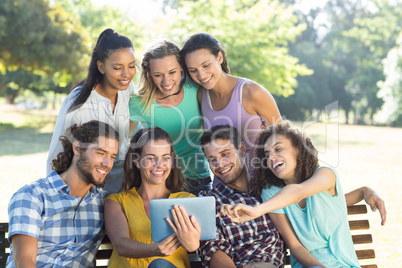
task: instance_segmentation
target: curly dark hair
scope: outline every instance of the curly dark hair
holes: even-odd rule
[[[174,155],[174,149],[172,141],[168,133],[158,127],[153,128],[144,128],[139,130],[131,139],[130,143],[130,147],[127,153],[124,164],[124,179],[120,191],[123,190],[127,191],[134,187],[138,188],[141,184],[142,180],[140,170],[133,162],[135,159],[139,159],[141,155],[143,148],[147,142],[151,140],[155,141],[162,140],[166,140],[170,145],[171,152],[172,156],[172,170],[170,174],[165,183],[168,190],[173,193],[178,192],[183,190],[183,184],[184,178],[181,171],[176,162]]]
[[[292,126],[289,121],[285,121],[276,125],[269,126],[261,132],[256,141],[256,156],[260,161],[261,165],[255,169],[254,177],[252,181],[252,185],[254,190],[257,195],[261,195],[262,190],[266,187],[275,186],[281,187],[285,186],[284,181],[275,176],[272,171],[268,167],[267,158],[264,152],[264,145],[269,138],[274,135],[282,135],[289,139],[293,147],[297,149],[296,169],[296,173],[298,176],[298,182],[300,183],[310,178],[319,165],[318,160],[318,152],[312,143],[311,139],[300,131]]]
[[[68,128],[65,135],[60,137],[59,139],[61,142],[63,147],[63,151],[58,154],[56,159],[52,160],[52,168],[59,174],[63,173],[70,167],[74,154],[72,144],[75,140],[79,142],[81,151],[85,151],[88,145],[92,144],[97,142],[99,137],[111,138],[119,141],[119,134],[114,128],[107,124],[96,120],[92,120],[79,126],[76,123]]]

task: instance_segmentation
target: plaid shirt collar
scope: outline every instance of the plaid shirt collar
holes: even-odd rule
[[[55,171],[52,171],[46,178],[50,184],[54,191],[59,192],[63,194],[67,194],[70,195],[71,193],[70,187],[66,184],[59,174]],[[87,194],[92,194],[97,193],[101,191],[104,191],[99,187],[94,186],[96,185],[92,185]]]

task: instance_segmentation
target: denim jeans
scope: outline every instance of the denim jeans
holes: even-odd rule
[[[170,262],[164,259],[155,259],[149,264],[148,268],[178,268]]]

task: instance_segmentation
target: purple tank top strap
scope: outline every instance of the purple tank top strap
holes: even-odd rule
[[[235,106],[237,106],[239,102],[242,106],[242,92],[243,86],[247,81],[247,80],[243,78],[239,78],[234,88],[231,99],[227,107],[229,107],[233,109],[239,109]],[[232,104],[232,101],[235,101],[236,105]]]

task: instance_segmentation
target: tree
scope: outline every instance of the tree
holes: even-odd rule
[[[397,25],[402,25],[402,10],[400,4],[384,0],[370,1],[371,5],[367,8],[360,7],[360,15],[354,19],[354,27],[343,34],[355,44],[356,48],[351,55],[356,63],[356,70],[355,74],[348,83],[349,89],[357,98],[355,98],[355,106],[360,105],[359,113],[361,118],[366,114],[368,114],[371,122],[373,122],[374,115],[382,106],[383,100],[377,96],[379,88],[377,83],[384,79],[381,61],[386,57],[387,52],[395,45],[396,39],[400,30]]]
[[[62,6],[65,10],[73,16],[75,20],[80,21],[85,31],[89,34],[92,45],[91,47],[94,46],[101,32],[107,28],[111,28],[121,34],[128,36],[132,41],[135,49],[142,49],[143,45],[143,26],[132,18],[126,13],[124,13],[112,5],[96,6],[91,1],[85,0],[55,0],[55,2]]]
[[[141,48],[142,43],[141,36],[141,28],[131,21],[127,14],[124,14],[115,8],[106,6],[95,7],[91,1],[81,0],[55,0],[50,3],[46,0],[5,0],[0,3],[0,49],[1,53],[0,62],[0,95],[12,94],[7,97],[7,101],[13,101],[17,94],[28,88],[35,92],[44,91],[50,91],[68,93],[71,85],[75,84],[86,76],[90,53],[93,48],[100,33],[107,28],[113,28],[118,32],[131,38],[135,48]],[[29,76],[36,79],[34,84],[30,83],[22,83],[23,80],[11,80],[15,77],[14,70],[20,75]]]
[[[230,67],[232,74],[249,78],[259,83],[274,94],[287,96],[293,93],[297,83],[296,76],[310,74],[310,70],[303,65],[298,63],[298,59],[288,54],[287,44],[295,39],[304,29],[304,25],[295,25],[297,19],[294,15],[291,7],[286,7],[278,1],[273,1],[262,0],[258,1],[244,0],[237,0],[233,1],[219,0],[213,2],[212,7],[210,1],[204,0],[196,1],[180,1],[181,6],[176,13],[166,15],[170,18],[175,14],[177,19],[170,24],[165,26],[169,31],[170,40],[180,43],[192,34],[199,32],[208,32],[218,39],[222,44],[227,54]]]
[[[5,0],[0,3],[0,34],[1,41],[0,46],[1,55],[0,63],[3,76],[12,76],[12,74],[35,77],[42,76],[57,80],[58,83],[65,84],[71,81],[72,77],[78,77],[81,73],[84,66],[85,57],[88,53],[88,37],[80,24],[75,21],[58,5],[49,5],[48,1],[40,0],[19,0],[15,1]],[[25,87],[30,84],[17,79],[13,81],[19,92]],[[5,83],[11,79],[2,78],[0,84],[0,95],[5,88],[9,87],[9,83]],[[7,98],[12,102],[16,96]]]
[[[366,114],[373,124],[374,115],[380,108],[383,103],[382,99],[378,98],[377,93],[379,89],[377,85],[377,82],[384,79],[381,62],[385,57],[388,50],[395,45],[396,38],[402,23],[402,11],[400,3],[384,0],[363,1],[357,0],[342,1],[336,0],[331,0],[326,7],[328,14],[334,14],[331,18],[331,31],[336,38],[327,38],[331,41],[326,44],[332,46],[337,53],[334,56],[334,65],[342,68],[346,71],[342,76],[345,82],[345,88],[348,94],[353,98],[352,105],[355,112],[355,122],[365,122]],[[341,54],[342,61],[336,61],[339,57]]]
[[[378,93],[379,97],[384,99],[385,102],[382,113],[380,114],[382,122],[392,124],[390,125],[402,127],[402,31],[401,31],[395,47],[389,51],[387,57],[384,61],[384,74],[386,78],[384,82],[380,83],[381,87],[380,91]]]

